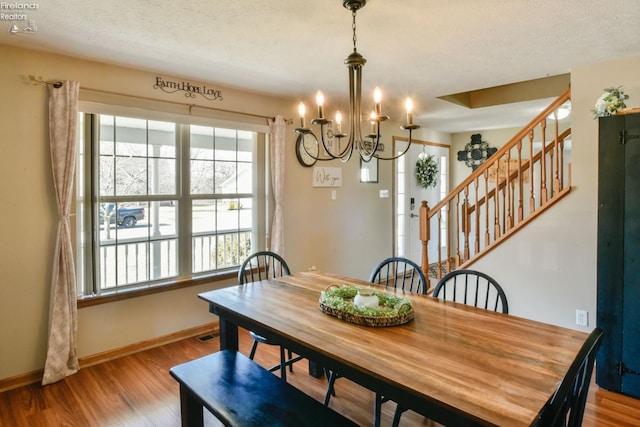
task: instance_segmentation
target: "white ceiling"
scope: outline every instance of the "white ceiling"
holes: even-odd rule
[[[381,86],[385,97],[383,109],[402,104],[403,97],[412,96],[415,105],[415,121],[423,126],[440,131],[454,132],[525,125],[552,99],[522,103],[523,115],[512,105],[470,110],[435,98],[440,96],[572,72],[572,67],[640,54],[640,0],[369,0],[357,16],[358,51],[368,60],[364,70],[363,100],[368,98],[375,85]],[[317,90],[324,90],[328,108],[346,99],[347,75],[344,59],[352,50],[351,13],[342,7],[342,0],[253,0],[249,1],[205,0],[166,1],[156,0],[114,1],[48,0],[38,3],[39,9],[25,12],[39,27],[34,34],[9,34],[10,21],[0,21],[7,28],[0,33],[0,42],[148,70],[162,75],[286,96],[312,103]],[[53,80],[65,76],[44,76]]]

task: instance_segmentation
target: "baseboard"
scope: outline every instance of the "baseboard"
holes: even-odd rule
[[[219,333],[219,322],[213,322],[207,324],[184,330],[163,336],[143,341],[97,354],[79,358],[80,369],[153,348],[172,343],[181,340],[206,334]],[[43,369],[0,380],[0,393],[9,390],[28,385],[41,382],[43,375]]]
[[[215,322],[207,324],[152,339],[143,341],[115,349],[89,356],[79,358],[80,368],[92,366],[97,364],[142,351],[157,347],[188,338],[219,331],[219,326],[218,322]]]
[[[0,393],[17,388],[35,383],[41,382],[43,375],[43,369],[31,372],[0,380]]]

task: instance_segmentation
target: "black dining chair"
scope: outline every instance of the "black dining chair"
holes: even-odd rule
[[[504,291],[497,281],[488,275],[482,272],[473,270],[463,269],[461,270],[455,270],[442,277],[436,285],[433,292],[433,296],[439,298],[452,301],[461,302],[465,304],[508,314],[508,302]]]
[[[372,283],[378,284],[415,293],[427,294],[428,282],[419,265],[411,260],[403,257],[390,257],[379,263],[372,271],[369,281]],[[332,395],[335,395],[334,385],[336,380],[340,375],[332,370],[328,375],[328,385],[325,395],[324,404],[328,405]],[[382,403],[390,400],[377,393],[376,394],[374,413],[374,427],[380,427],[381,409]]]
[[[290,274],[290,270],[284,259],[276,253],[269,251],[259,251],[249,256],[242,264],[238,272],[238,282],[241,284],[274,278]],[[289,366],[290,371],[293,371],[293,364],[303,358],[299,356],[294,357],[291,351],[287,349],[285,354],[285,348],[280,346],[280,364],[268,369],[272,372],[280,368],[281,378],[286,382],[286,367]],[[259,343],[274,345],[280,345],[250,330],[253,341],[249,356],[250,359],[253,360]]]
[[[418,264],[409,259],[401,257],[390,257],[379,263],[372,271],[369,281],[373,283],[382,284],[389,287],[399,288],[410,292],[426,294],[428,283],[424,274]]]
[[[503,289],[498,282],[485,273],[473,270],[465,269],[452,271],[441,278],[436,285],[431,296],[438,298],[459,302],[485,309],[508,314],[508,304],[506,296]],[[402,413],[408,409],[398,404],[395,411],[392,426],[397,427],[399,423]]]
[[[603,329],[595,328],[589,335],[556,391],[539,415],[538,420],[534,425],[548,427],[581,427],[593,369],[597,351],[603,338]]]

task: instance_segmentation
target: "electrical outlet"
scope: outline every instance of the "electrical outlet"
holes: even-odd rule
[[[579,326],[588,326],[588,312],[585,310],[581,310],[577,309],[576,312],[576,325]]]

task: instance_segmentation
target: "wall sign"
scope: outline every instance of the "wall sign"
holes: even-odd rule
[[[328,167],[313,167],[313,187],[341,187],[342,183],[342,168]]]
[[[186,97],[195,98],[197,93],[210,101],[223,100],[222,91],[219,89],[215,89],[208,87],[205,85],[196,85],[185,81],[179,82],[164,79],[160,77],[156,77],[155,83],[153,86],[154,89],[160,89],[167,93],[174,93],[178,91],[184,91]]]

